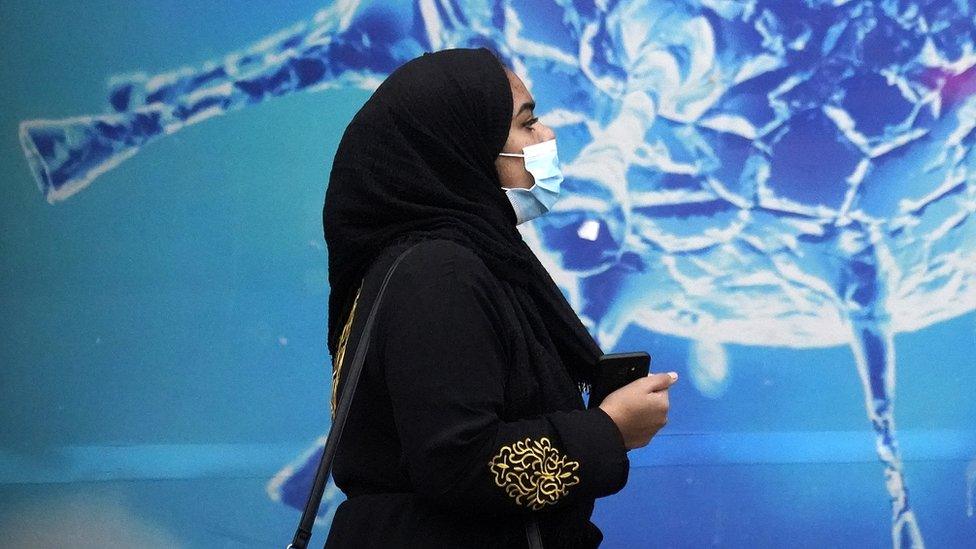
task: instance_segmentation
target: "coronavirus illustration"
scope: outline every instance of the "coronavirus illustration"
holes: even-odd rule
[[[694,340],[694,382],[703,395],[720,399],[726,369],[723,344],[803,348],[850,346],[891,504],[893,547],[923,547],[923,527],[913,513],[895,426],[896,336],[976,310],[976,10],[968,0],[631,0],[519,2],[512,0],[420,0],[414,3],[339,0],[308,19],[208,63],[158,74],[126,73],[109,78],[105,113],[59,120],[25,120],[20,127],[21,143],[41,193],[52,204],[69,199],[133,154],[152,154],[152,143],[186,127],[288,94],[343,88],[374,89],[395,67],[425,52],[455,47],[488,47],[524,79],[539,103],[540,117],[557,132],[567,191],[551,213],[523,226],[523,235],[544,262],[601,346],[609,349],[631,325]],[[270,482],[269,493],[291,505],[303,505],[324,437]],[[330,485],[323,516],[333,513],[338,491]],[[968,477],[970,510],[975,473]]]

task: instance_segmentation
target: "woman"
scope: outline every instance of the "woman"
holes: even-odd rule
[[[458,49],[426,54],[401,66],[382,83],[345,130],[334,161],[323,216],[329,255],[329,348],[335,358],[333,395],[340,393],[346,346],[353,349],[382,278],[401,251],[420,241],[397,268],[378,311],[361,379],[334,463],[334,480],[348,497],[336,511],[326,547],[527,547],[527,523],[537,525],[544,547],[597,547],[603,535],[589,520],[595,498],[619,492],[629,476],[627,450],[645,445],[667,420],[667,388],[677,377],[651,375],[609,395],[599,408],[585,409],[580,389],[594,379],[595,362],[602,353],[539,261],[522,239],[515,225],[545,212],[559,192],[559,176],[552,131],[533,116],[534,102],[522,82],[486,49]]]

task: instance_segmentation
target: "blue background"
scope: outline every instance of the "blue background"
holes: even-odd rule
[[[324,340],[328,289],[320,213],[330,162],[342,130],[369,92],[349,89],[294,94],[215,118],[154,143],[65,202],[47,204],[30,174],[16,136],[22,119],[67,117],[103,111],[106,77],[135,68],[153,73],[214,58],[314,13],[323,3],[201,2],[79,2],[0,3],[0,57],[0,163],[4,192],[0,207],[2,318],[0,349],[0,541],[25,547],[43,513],[55,538],[98,547],[100,537],[142,540],[131,546],[230,547],[282,546],[289,541],[300,512],[270,499],[264,488],[271,477],[328,429],[329,358]],[[671,422],[649,447],[631,454],[634,467],[625,490],[598,502],[594,520],[606,532],[606,547],[890,547],[890,509],[851,351],[847,346],[807,349],[727,345],[730,379],[722,398],[705,398],[685,378],[671,392]],[[966,466],[975,456],[976,316],[973,312],[894,338],[898,354],[897,420],[913,508],[929,547],[968,547],[976,537],[976,518],[966,516]],[[632,327],[611,350],[651,349],[657,366],[686,373],[691,341]],[[311,546],[320,546],[327,528],[319,526]]]

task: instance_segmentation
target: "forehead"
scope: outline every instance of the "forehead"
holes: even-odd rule
[[[533,98],[520,78],[513,72],[506,69],[506,73],[510,84],[513,100],[513,116],[517,113],[522,104],[533,101]]]

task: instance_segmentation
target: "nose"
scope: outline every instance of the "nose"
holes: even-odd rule
[[[553,130],[548,126],[544,124],[540,121],[538,123],[540,127],[540,131],[539,134],[541,138],[540,142],[555,139],[556,136]]]

